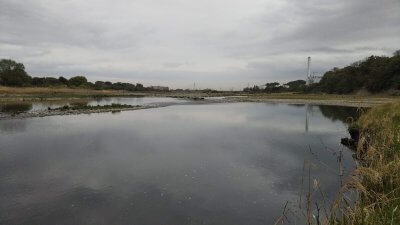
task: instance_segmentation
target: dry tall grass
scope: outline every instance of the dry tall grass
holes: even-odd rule
[[[78,88],[56,87],[24,87],[20,88],[14,87],[8,87],[0,86],[0,100],[18,100],[25,99],[23,100],[38,99],[65,98],[78,98],[85,97],[108,96],[121,96],[136,95],[140,95],[140,93],[135,93],[126,91],[118,90],[102,90],[86,89]]]
[[[357,167],[349,181],[343,188],[343,193],[349,190],[356,190],[356,197],[355,201],[347,199],[342,195],[334,205],[332,211],[333,213],[329,224],[372,225],[400,225],[400,104],[386,104],[372,109],[361,117],[356,124],[360,131],[360,137],[357,149]]]
[[[76,94],[97,93],[115,93],[119,91],[109,90],[103,90],[83,89],[77,88],[75,89],[63,87],[57,87],[53,88],[49,87],[22,87],[24,88],[10,87],[0,86],[0,94],[48,94],[59,93]]]

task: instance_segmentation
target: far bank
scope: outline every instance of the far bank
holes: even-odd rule
[[[219,97],[225,97],[226,102],[265,102],[276,103],[334,105],[361,107],[370,107],[383,104],[400,102],[400,97],[381,94],[379,95],[346,95],[324,94],[282,93],[250,93],[239,91],[209,91],[205,90],[177,91],[158,91],[136,92],[121,90],[100,90],[81,88],[53,87],[8,87],[0,86],[0,102],[39,101],[70,100],[68,99],[84,99],[108,97],[163,97],[186,98]]]

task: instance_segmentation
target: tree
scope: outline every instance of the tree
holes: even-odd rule
[[[282,88],[278,82],[274,82],[270,83],[266,83],[265,86],[265,91],[269,93],[279,92]]]
[[[400,56],[400,50],[398,50],[394,52],[393,55],[393,56],[398,57]]]
[[[77,86],[75,87],[83,85],[87,83],[87,79],[83,76],[76,76],[71,78],[70,78],[68,82],[69,86]]]
[[[68,79],[67,79],[62,76],[61,75],[58,79],[60,82],[61,83],[65,85],[68,85]]]
[[[261,91],[260,90],[259,86],[255,85],[254,86],[252,91],[255,92]]]
[[[144,91],[145,89],[143,85],[144,84],[138,83],[136,85],[136,90],[139,91]]]
[[[31,79],[31,77],[25,72],[25,68],[23,64],[22,63],[18,63],[10,59],[3,59],[1,60],[0,61],[0,83],[1,85],[10,86],[26,86],[30,85]]]
[[[306,81],[302,80],[294,80],[296,81],[291,81],[285,84],[288,86],[289,91],[303,91],[305,89]]]
[[[38,87],[46,85],[45,84],[45,78],[35,77],[33,77],[31,83],[33,86],[38,86]]]
[[[62,82],[62,80],[52,77],[33,77],[31,83],[34,86],[42,87],[55,86],[59,86],[64,84],[66,84]],[[64,79],[66,80],[65,77]],[[68,83],[68,80],[67,81]]]

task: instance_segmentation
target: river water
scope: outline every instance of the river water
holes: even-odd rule
[[[307,177],[303,172],[304,161],[311,162],[310,173],[312,182],[319,181],[328,201],[334,199],[340,182],[338,174],[338,156],[342,154],[342,166],[347,173],[354,168],[351,151],[340,145],[340,138],[347,136],[345,120],[356,112],[355,108],[344,107],[254,103],[226,103],[220,104],[181,105],[117,113],[45,117],[41,118],[0,120],[0,224],[29,225],[33,224],[48,225],[96,225],[109,224],[162,225],[213,224],[217,225],[272,224],[281,214],[284,205],[288,200],[293,206],[298,201],[302,178]],[[317,193],[315,199],[320,198]]]

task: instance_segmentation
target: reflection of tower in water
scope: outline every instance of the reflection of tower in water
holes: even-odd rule
[[[307,133],[309,130],[309,116],[310,112],[312,115],[312,105],[306,104],[305,107],[305,115],[306,113],[305,117],[306,115],[305,122],[305,132]]]

